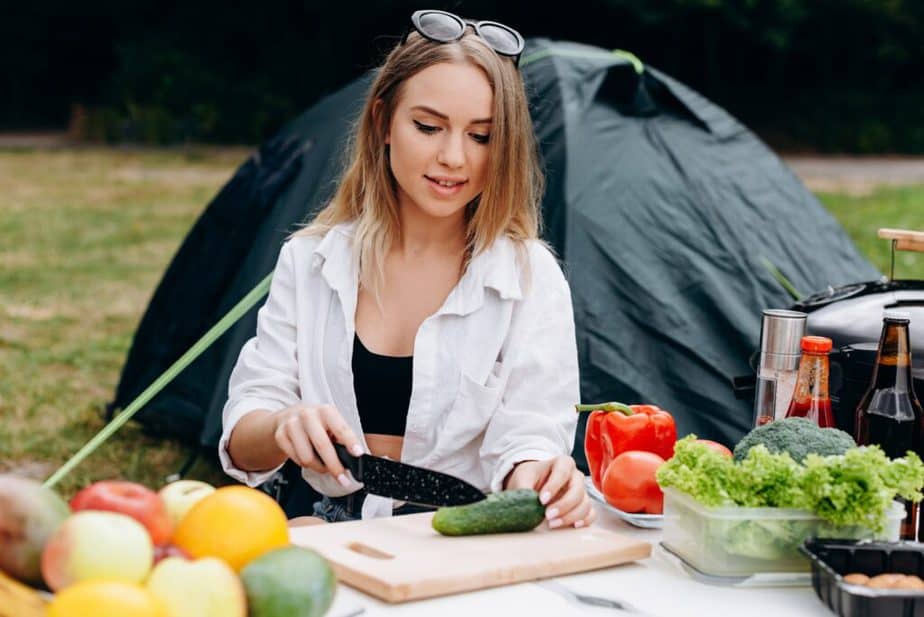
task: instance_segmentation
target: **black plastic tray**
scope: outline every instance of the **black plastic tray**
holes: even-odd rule
[[[833,611],[843,617],[924,617],[924,593],[916,591],[877,589],[843,582],[843,575],[856,572],[872,576],[884,573],[912,574],[924,577],[924,544],[915,542],[896,542],[852,541],[809,538],[800,549],[809,557],[812,567],[812,584],[819,598]]]

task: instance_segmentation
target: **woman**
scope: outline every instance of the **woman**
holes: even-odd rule
[[[521,488],[538,490],[551,528],[588,526],[595,517],[570,451],[577,423],[573,405],[579,398],[577,356],[569,289],[555,258],[537,238],[542,182],[524,88],[517,66],[523,43],[518,33],[500,24],[467,22],[441,11],[418,11],[412,18],[413,28],[388,56],[372,86],[353,138],[349,165],[330,204],[282,246],[268,299],[258,314],[257,335],[244,346],[230,380],[219,451],[226,473],[252,486],[265,482],[288,458],[301,466],[303,478],[324,496],[314,514],[329,521],[404,513],[391,500],[364,494],[338,461],[332,442],[346,445],[355,455],[365,451],[456,475],[487,491]]]

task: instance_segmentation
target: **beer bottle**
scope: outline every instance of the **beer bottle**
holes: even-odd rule
[[[856,413],[856,440],[859,445],[877,444],[891,458],[903,457],[908,450],[924,456],[922,433],[924,426],[924,413],[913,389],[909,327],[910,313],[888,310],[884,313],[883,325],[876,361],[869,387],[859,403]],[[917,507],[908,502],[906,509],[907,515],[902,528],[902,538],[915,540],[917,521]]]
[[[792,399],[786,413],[786,417],[804,417],[814,422],[823,428],[835,427],[829,394],[829,360],[828,355],[832,348],[832,339],[818,336],[806,336],[801,339],[800,346],[802,353]]]

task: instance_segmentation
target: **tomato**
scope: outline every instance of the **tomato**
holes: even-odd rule
[[[602,481],[604,497],[609,504],[625,512],[636,513],[661,514],[663,510],[663,493],[657,483],[655,476],[656,471],[665,461],[660,455],[644,451],[626,451],[616,457],[609,465],[604,473]]]
[[[717,442],[709,440],[698,439],[694,442],[703,444],[720,453],[730,458],[734,455],[731,450],[725,446]]]

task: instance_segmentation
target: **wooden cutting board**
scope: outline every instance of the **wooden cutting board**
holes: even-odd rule
[[[549,530],[544,524],[532,532],[460,537],[443,537],[431,528],[432,512],[402,516],[291,528],[290,535],[293,544],[315,549],[328,559],[340,581],[388,602],[401,602],[551,577],[617,565],[645,558],[650,555],[651,544],[593,526],[582,529]]]

